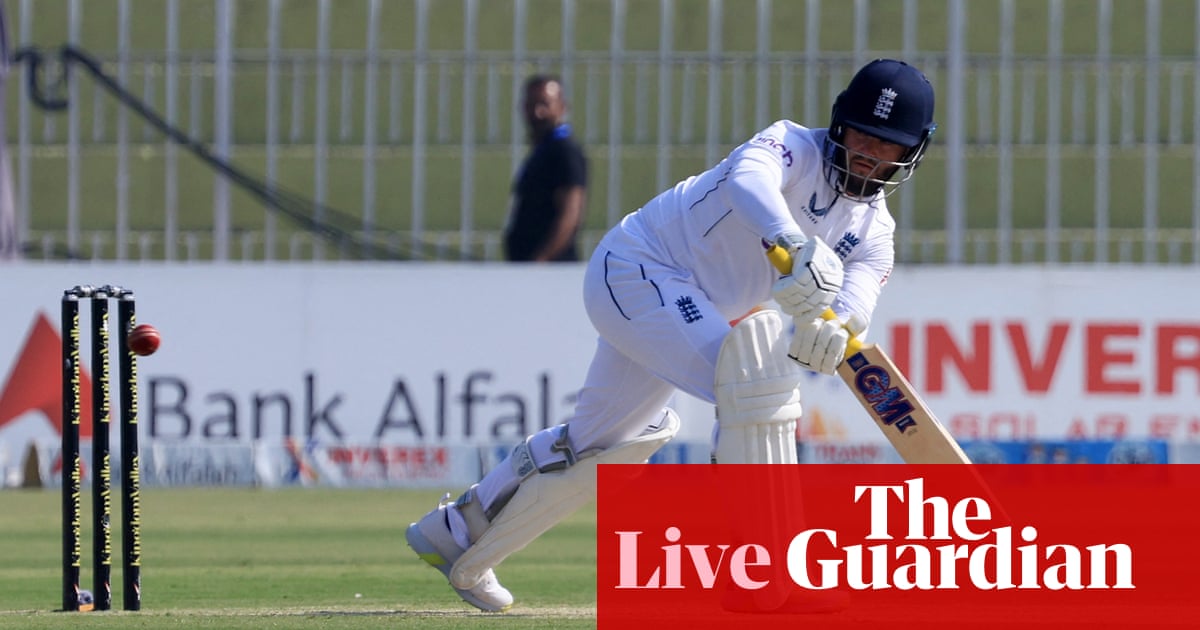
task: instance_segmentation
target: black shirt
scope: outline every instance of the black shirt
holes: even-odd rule
[[[531,151],[516,176],[513,186],[513,206],[505,237],[506,256],[509,261],[530,261],[551,236],[558,221],[558,210],[554,202],[555,191],[576,186],[587,187],[586,159],[581,148],[571,136],[568,125],[561,125]],[[573,233],[569,246],[554,261],[579,261],[575,235]]]

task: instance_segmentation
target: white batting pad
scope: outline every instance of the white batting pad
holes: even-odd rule
[[[478,584],[487,571],[500,563],[511,554],[523,548],[555,524],[581,507],[595,497],[597,465],[608,463],[628,464],[644,462],[679,431],[680,420],[673,410],[664,409],[663,417],[656,428],[630,440],[601,451],[583,453],[575,464],[562,470],[547,473],[537,472],[521,483],[513,497],[493,520],[482,536],[454,563],[449,576],[451,583],[457,588],[469,589]]]
[[[716,368],[715,389],[719,430],[715,454],[717,463],[798,463],[795,442],[796,423],[801,414],[799,384],[804,374],[803,368],[787,356],[787,341],[783,336],[783,322],[778,312],[771,310],[761,310],[746,317],[733,327],[721,346]]]

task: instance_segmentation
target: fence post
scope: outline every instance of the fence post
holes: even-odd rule
[[[1161,145],[1159,138],[1160,62],[1161,0],[1145,0],[1145,67],[1143,152],[1144,158],[1143,187],[1144,237],[1143,262],[1148,264],[1158,262],[1158,156]]]
[[[267,109],[265,119],[265,155],[266,183],[269,189],[274,189],[277,184],[277,151],[279,140],[279,117],[277,113],[280,109],[279,82],[279,72],[281,63],[280,44],[282,0],[270,0],[268,22],[267,81]],[[274,213],[268,210],[264,212],[263,261],[270,261],[275,259],[277,223]]]
[[[674,11],[673,0],[660,0],[659,66],[658,71],[659,82],[658,99],[658,140],[656,166],[656,190],[664,190],[670,183],[670,174],[672,103],[672,86],[674,82],[674,69],[671,58],[673,50]]]
[[[413,21],[415,37],[414,54],[414,96],[412,155],[411,223],[412,239],[411,244],[414,257],[421,258],[423,253],[422,243],[424,227],[425,175],[426,116],[428,56],[428,22],[429,0],[417,0],[415,7],[416,15]]]
[[[623,213],[620,191],[621,182],[622,116],[622,72],[626,7],[626,0],[613,0],[611,4],[612,10],[612,20],[610,38],[610,66],[608,128],[608,155],[607,226],[614,226]]]
[[[327,201],[328,120],[329,108],[328,103],[330,48],[329,42],[331,9],[329,0],[319,0],[318,4],[315,123],[313,181],[314,220],[323,223],[326,219],[324,207]],[[313,246],[313,258],[321,261],[324,257],[324,242],[320,237],[314,235]]]
[[[465,55],[462,82],[463,89],[461,154],[460,201],[460,259],[469,260],[471,256],[471,235],[473,231],[474,204],[475,118],[476,79],[475,74],[478,49],[477,38],[478,0],[464,0],[464,41]]]
[[[964,181],[966,176],[965,159],[965,108],[966,54],[965,35],[967,6],[964,0],[950,0],[948,17],[949,39],[947,81],[948,92],[946,182],[946,239],[946,263],[961,264],[964,260],[965,220],[965,192]]]
[[[215,25],[214,112],[214,155],[223,160],[228,160],[231,156],[232,130],[231,122],[232,110],[232,75],[234,71],[232,58],[233,36],[235,9],[232,5],[235,0],[217,0],[215,10],[216,21]],[[229,243],[231,227],[229,182],[223,174],[215,174],[213,182],[213,207],[214,217],[213,240],[213,259],[217,261],[229,260]]]
[[[1109,180],[1110,110],[1109,93],[1110,85],[1108,65],[1111,53],[1111,30],[1112,0],[1098,0],[1097,11],[1096,96],[1094,154],[1094,215],[1095,263],[1107,263],[1109,258]]]
[[[366,43],[367,53],[364,75],[363,169],[362,225],[365,242],[372,243],[375,224],[376,191],[375,186],[376,169],[377,83],[378,79],[379,45],[378,38],[381,7],[380,0],[369,0]]]

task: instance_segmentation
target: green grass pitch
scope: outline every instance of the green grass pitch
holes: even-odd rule
[[[498,573],[517,599],[514,610],[502,615],[481,613],[458,599],[440,573],[419,561],[402,540],[405,526],[437,503],[438,493],[429,491],[298,489],[154,489],[143,491],[142,611],[122,612],[119,503],[114,496],[113,612],[61,613],[61,499],[57,490],[0,491],[0,629],[115,628],[331,629],[346,628],[595,628],[595,507],[583,509],[503,564]],[[90,488],[84,488],[82,587],[91,590]]]

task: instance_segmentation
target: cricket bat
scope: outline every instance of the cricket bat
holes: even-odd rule
[[[884,350],[875,344],[864,344],[853,336],[848,343],[845,360],[836,368],[839,375],[906,463],[913,464],[971,464],[970,460],[951,435],[940,422]],[[766,253],[771,262],[781,273],[790,274],[792,269],[792,259],[784,248],[772,244]],[[821,315],[825,320],[836,320],[837,316],[830,308]]]

